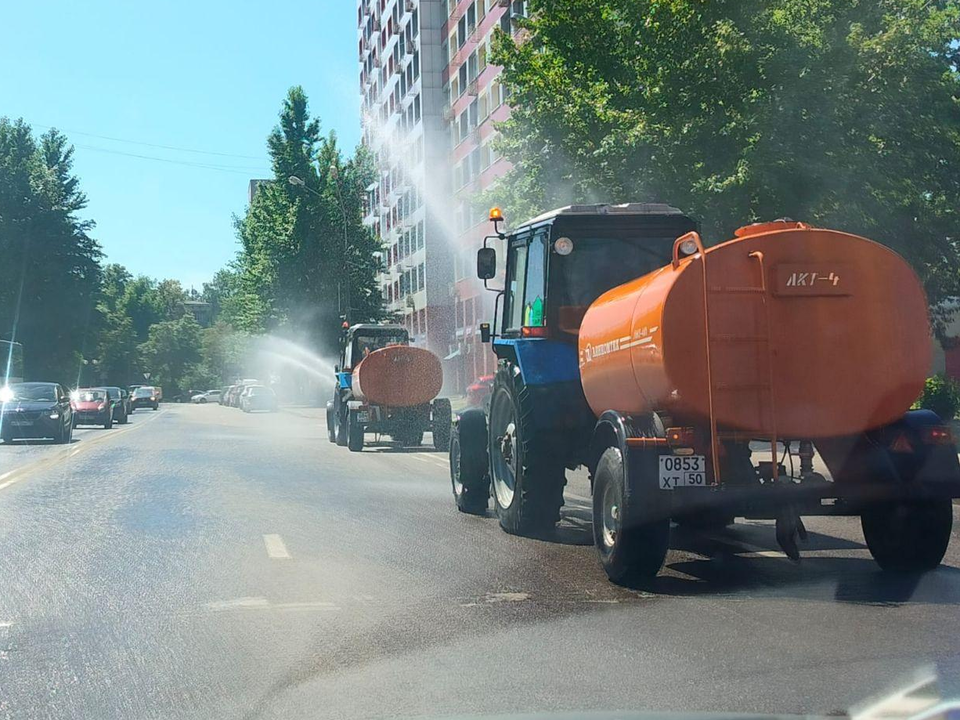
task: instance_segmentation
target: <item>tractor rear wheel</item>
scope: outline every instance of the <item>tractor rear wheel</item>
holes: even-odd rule
[[[487,430],[486,417],[481,409],[472,409],[462,413],[452,428],[449,444],[449,462],[452,487],[456,505],[461,512],[482,515],[487,511],[490,492],[490,481],[487,442]]]
[[[593,534],[603,568],[610,580],[618,584],[627,584],[655,577],[662,566],[668,549],[670,522],[669,516],[659,517],[651,512],[644,500],[644,473],[631,473],[632,477],[628,477],[620,449],[611,446],[603,452],[597,466],[593,480]],[[655,493],[658,488],[654,477],[652,486]]]
[[[532,399],[520,376],[518,367],[506,365],[500,368],[495,378],[491,405],[488,447],[495,508],[502,528],[509,533],[524,535],[541,535],[552,530],[558,521],[563,503],[563,490],[566,480],[562,453],[548,433],[535,427]]]
[[[950,539],[953,521],[951,499],[938,499],[924,501],[884,503],[867,508],[861,515],[861,523],[868,550],[883,570],[898,572],[922,572],[934,569],[939,565],[946,551]]]

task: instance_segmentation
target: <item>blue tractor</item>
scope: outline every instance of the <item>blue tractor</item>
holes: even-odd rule
[[[661,204],[571,206],[539,216],[504,235],[498,228],[503,216],[496,209],[490,214],[498,234],[488,237],[478,255],[478,276],[486,283],[496,275],[497,256],[489,241],[501,241],[506,250],[505,287],[498,291],[493,331],[487,323],[480,327],[483,342],[491,341],[498,363],[488,412],[470,408],[455,419],[450,446],[451,477],[456,504],[463,513],[483,514],[491,496],[500,525],[509,533],[538,536],[550,531],[560,518],[566,469],[590,464],[590,440],[597,422],[582,393],[578,362],[577,333],[583,313],[603,292],[669,263],[675,238],[697,228],[696,222],[675,208]]]

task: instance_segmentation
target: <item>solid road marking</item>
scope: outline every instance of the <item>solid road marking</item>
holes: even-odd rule
[[[265,534],[263,538],[268,555],[272,559],[290,559],[291,557],[280,535],[276,534]]]

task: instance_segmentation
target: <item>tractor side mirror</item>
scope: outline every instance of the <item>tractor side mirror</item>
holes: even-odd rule
[[[477,259],[477,274],[478,278],[485,281],[494,278],[496,274],[496,264],[497,266],[496,252],[495,248],[485,247],[478,250]]]
[[[481,323],[479,326],[481,342],[484,343],[489,343],[491,339],[491,328],[490,323]]]
[[[339,364],[335,364],[334,369],[335,369],[335,373],[339,373],[341,370],[341,368]]]

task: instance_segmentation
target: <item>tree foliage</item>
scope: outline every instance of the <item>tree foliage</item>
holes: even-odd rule
[[[521,43],[500,34],[493,60],[505,66],[503,78],[515,111],[502,128],[504,154],[516,164],[494,193],[518,218],[567,202],[664,200],[699,217],[710,240],[727,239],[738,225],[785,216],[859,233],[888,245],[906,256],[920,273],[932,302],[960,292],[960,257],[956,230],[960,200],[960,83],[956,40],[960,35],[960,7],[957,0],[532,0]]]
[[[0,338],[17,340],[23,344],[26,371],[30,377],[58,379],[66,383],[75,378],[89,342],[99,281],[101,250],[89,233],[94,224],[79,217],[87,202],[72,171],[73,151],[64,136],[53,129],[36,140],[27,123],[0,118]]]
[[[382,302],[376,278],[379,266],[374,254],[381,246],[362,220],[362,199],[366,188],[375,177],[372,163],[362,150],[345,162],[337,144],[336,135],[321,136],[319,120],[310,118],[306,96],[301,88],[293,87],[284,101],[278,122],[267,141],[275,179],[260,187],[244,217],[235,221],[241,246],[236,276],[230,278],[228,295],[223,297],[228,321],[248,332],[264,332],[288,327],[307,334],[318,344],[334,345],[341,314],[349,313],[351,321],[377,320],[383,315]],[[301,179],[303,186],[290,184],[290,176]]]

